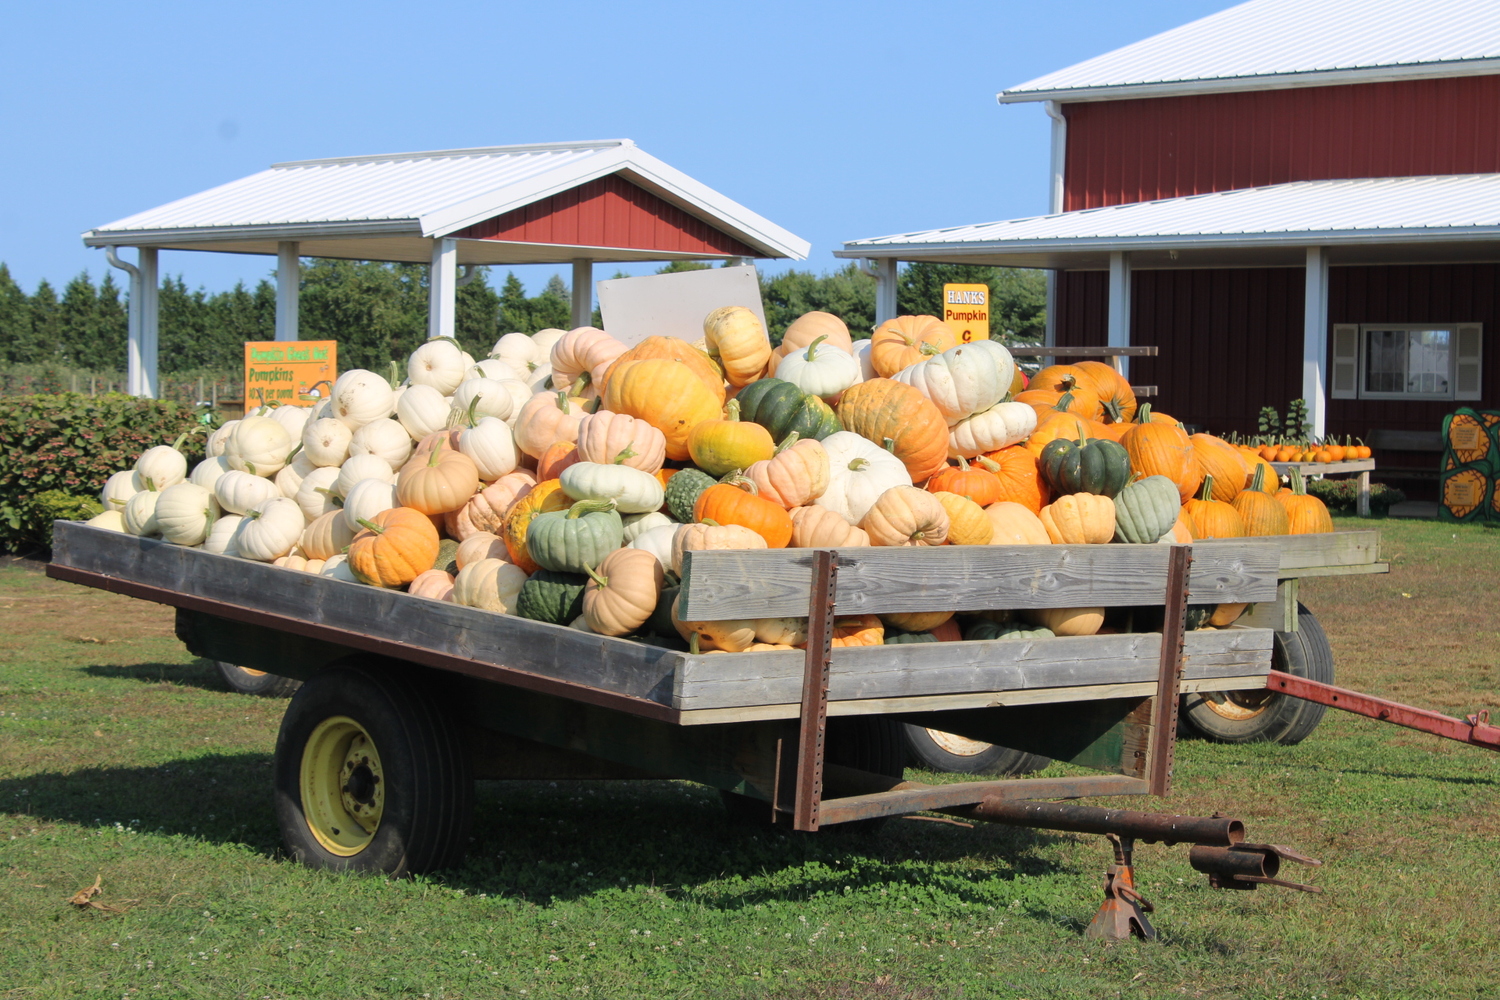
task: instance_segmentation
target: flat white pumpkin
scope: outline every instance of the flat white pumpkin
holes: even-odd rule
[[[163,491],[156,505],[155,513],[160,534],[169,543],[186,546],[197,546],[204,542],[222,510],[213,493],[201,486],[185,481],[169,487]]]
[[[344,497],[343,516],[351,532],[361,529],[360,520],[370,520],[378,513],[399,506],[396,496],[396,485],[392,482],[380,479],[366,479],[356,483]]]
[[[395,410],[395,397],[390,383],[376,373],[361,369],[354,369],[344,373],[335,381],[330,398],[331,404],[330,415],[348,425],[351,431],[373,420],[388,418]]]
[[[341,553],[326,560],[323,567],[320,571],[319,575],[349,583],[360,583],[348,564],[346,555]]]
[[[679,529],[684,526],[669,521],[666,525],[655,525],[646,529],[629,542],[627,547],[644,550],[653,553],[666,571],[672,572],[672,553],[674,540]]]
[[[1007,394],[1015,369],[1004,346],[987,341],[956,346],[933,357],[925,358],[896,373],[892,379],[912,386],[933,402],[950,426],[961,420],[995,405]],[[997,350],[1004,353],[1005,365],[1001,365]],[[1001,383],[1002,367],[1007,379]]]
[[[144,488],[150,490],[161,491],[186,479],[187,473],[187,460],[175,447],[160,445],[148,449],[140,455],[135,464],[135,472],[139,475]]]
[[[293,438],[282,425],[271,418],[250,416],[241,420],[226,443],[224,455],[232,469],[267,478],[274,477],[286,463],[293,446]]]
[[[647,512],[625,515],[622,519],[624,528],[623,533],[623,540],[627,545],[640,535],[648,530],[665,525],[675,525],[671,518],[657,510]]]
[[[852,524],[858,524],[883,492],[893,487],[912,485],[904,463],[893,454],[853,432],[839,431],[821,440],[829,459],[829,486],[814,504],[836,511]]]
[[[465,363],[465,353],[454,343],[446,338],[426,341],[409,356],[407,367],[408,379],[413,386],[420,385],[430,386],[445,396],[451,395],[463,380],[469,365]]]
[[[123,521],[126,529],[129,533],[139,536],[153,536],[160,534],[155,509],[161,495],[158,491],[143,490],[130,498],[123,507]]]
[[[396,478],[395,470],[384,458],[373,454],[353,455],[339,467],[336,480],[332,488],[334,493],[341,498],[345,497],[356,483],[365,479],[381,479],[388,482],[394,482]]]
[[[852,354],[860,364],[861,374],[861,381],[867,381],[877,377],[870,356],[870,350],[873,342],[871,338],[867,337],[865,339],[854,341]]]
[[[233,545],[234,537],[243,518],[241,514],[224,514],[215,520],[202,544],[202,550],[211,553],[238,556],[238,552]]]
[[[302,481],[293,498],[302,512],[306,521],[310,523],[325,514],[342,509],[339,499],[335,494],[334,487],[341,473],[341,469],[330,467],[320,467],[312,471]]]
[[[236,533],[233,543],[241,557],[269,563],[289,553],[296,544],[307,523],[300,508],[292,499],[278,496],[261,502],[246,511]]]
[[[950,458],[971,458],[1024,441],[1032,434],[1037,424],[1037,410],[1023,402],[1008,401],[998,403],[985,410],[959,421],[950,427],[948,454]]]
[[[664,502],[663,490],[660,480],[654,475],[623,465],[588,462],[578,462],[563,470],[559,477],[562,490],[574,500],[613,500],[620,514],[641,513],[658,510]]]
[[[381,457],[394,469],[399,469],[409,458],[413,449],[413,441],[404,425],[394,419],[376,419],[356,429],[350,439],[349,452],[350,458],[363,455],[375,455]]]
[[[339,466],[348,458],[353,432],[346,423],[331,417],[311,419],[301,435],[302,451],[298,454],[305,454],[311,464],[318,467]]]
[[[824,337],[819,337],[806,347],[790,352],[779,363],[775,377],[795,384],[805,392],[818,396],[826,401],[833,400],[861,379],[859,363],[853,356],[837,347],[827,344]]]
[[[138,473],[131,469],[114,473],[107,480],[100,494],[100,501],[104,510],[122,510],[129,499],[146,488]]]

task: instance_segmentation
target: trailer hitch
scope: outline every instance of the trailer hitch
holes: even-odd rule
[[[1197,845],[1190,850],[1189,861],[1194,870],[1207,874],[1210,887],[1217,889],[1252,890],[1261,884],[1274,885],[1311,893],[1321,893],[1322,889],[1316,886],[1276,879],[1282,859],[1313,867],[1322,866],[1320,862],[1283,845],[1239,843],[1228,847]]]
[[[1267,676],[1266,686],[1269,690],[1330,707],[1460,742],[1493,750],[1500,750],[1500,727],[1491,724],[1489,711],[1481,711],[1462,720],[1427,710],[1278,671],[1272,669]]]

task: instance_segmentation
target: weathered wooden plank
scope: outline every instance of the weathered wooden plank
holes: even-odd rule
[[[1256,604],[1237,620],[1236,625],[1249,628],[1264,628],[1282,632],[1294,632],[1297,628],[1298,581],[1295,577],[1280,581],[1275,600]]]
[[[1152,681],[1156,676],[1161,642],[1160,633],[1129,634],[1043,639],[911,644],[834,649],[829,692],[830,705],[844,701],[943,694],[1065,688]],[[677,677],[673,705],[681,710],[786,704],[800,700],[803,655],[790,651],[706,655],[686,658]],[[1197,630],[1186,635],[1186,679],[1264,676],[1270,665],[1271,631],[1255,629]]]
[[[1388,563],[1377,562],[1368,564],[1341,566],[1309,567],[1286,571],[1289,579],[1291,575],[1302,578],[1359,575],[1371,575],[1388,573],[1390,568]]]
[[[282,616],[496,666],[670,704],[673,674],[685,654],[515,617],[346,582],[76,524],[59,524],[55,534],[53,562],[248,610]]]
[[[1368,566],[1377,563],[1380,533],[1376,530],[1354,530],[1314,534],[1275,536],[1260,538],[1197,542],[1194,547],[1196,557],[1206,549],[1212,550],[1220,546],[1262,545],[1273,546],[1280,551],[1279,574],[1282,578],[1300,575],[1314,575],[1300,571],[1312,569],[1332,570],[1318,575],[1338,575],[1340,567]],[[1358,573],[1357,568],[1342,572]],[[1380,572],[1384,570],[1364,570],[1364,572]]]
[[[845,614],[946,610],[950,611],[1161,604],[1165,600],[1168,546],[1092,545],[1041,546],[947,546],[931,548],[868,548],[839,550],[838,613]],[[685,553],[681,605],[683,619],[701,620],[807,615],[811,557],[808,549],[702,551]],[[1279,553],[1275,548],[1227,542],[1195,547],[1190,583],[1191,603],[1254,602],[1273,598]]]

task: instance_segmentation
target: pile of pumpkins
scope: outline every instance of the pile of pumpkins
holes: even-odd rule
[[[708,314],[699,343],[653,335],[630,347],[595,327],[506,335],[478,362],[449,339],[431,339],[410,356],[401,385],[365,369],[345,372],[316,407],[263,407],[212,432],[204,460],[191,470],[178,447],[154,447],[104,485],[98,526],[347,580],[595,632],[712,652],[794,648],[806,643],[805,618],[694,622],[679,618],[675,598],[685,552],[706,549],[1158,542],[1332,529],[1326,511],[1295,482],[1285,491],[1260,457],[1208,435],[1187,435],[1176,421],[1137,405],[1128,384],[1106,364],[1047,367],[1027,384],[1005,347],[989,340],[960,345],[934,316],[898,316],[856,344],[839,318],[817,311],[796,319],[774,349],[754,312],[728,306]],[[1016,623],[1004,609],[958,619],[946,612],[840,618],[834,645],[1093,634],[1105,626],[1104,609],[1049,609]]]

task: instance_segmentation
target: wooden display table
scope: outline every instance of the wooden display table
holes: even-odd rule
[[[1340,473],[1358,473],[1359,488],[1357,502],[1357,514],[1361,517],[1368,517],[1370,513],[1370,473],[1375,467],[1374,458],[1326,463],[1310,462],[1274,462],[1270,463],[1278,474],[1285,474],[1294,468],[1299,469],[1304,476]]]

